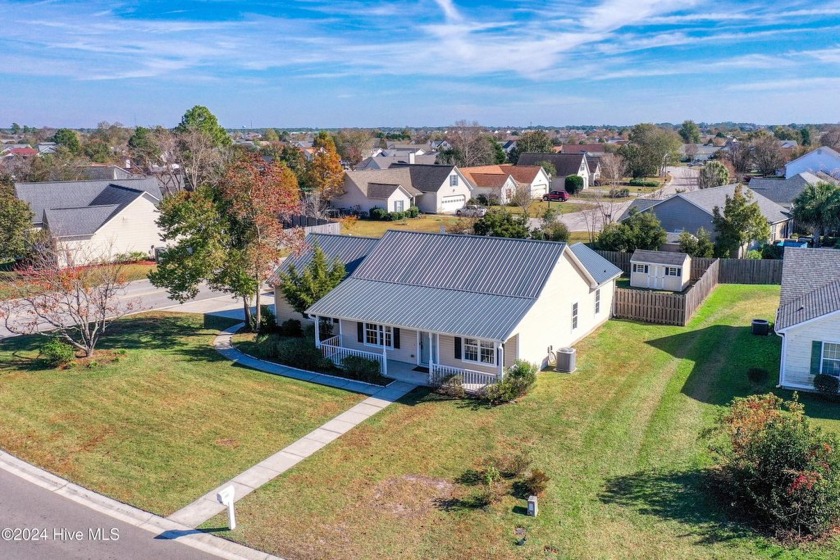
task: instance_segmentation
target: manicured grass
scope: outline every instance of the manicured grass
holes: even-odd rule
[[[0,448],[89,488],[149,511],[167,516],[362,400],[362,395],[278,377],[238,367],[220,356],[210,345],[220,325],[204,324],[201,316],[157,313],[134,316],[119,322],[101,343],[100,366],[62,370],[40,369],[33,359],[43,338],[23,337],[0,341]]]
[[[122,279],[127,282],[144,279],[148,277],[149,272],[156,268],[155,262],[139,262],[122,265]],[[8,265],[0,268],[0,300],[6,299],[11,297],[12,292],[10,288],[11,284],[19,280],[24,279],[21,275],[13,270]]]
[[[446,400],[420,389],[353,430],[316,455],[237,504],[238,529],[222,535],[293,560],[315,558],[754,558],[837,558],[840,550],[836,542],[790,550],[753,532],[728,516],[725,503],[718,502],[706,486],[706,469],[712,464],[702,434],[732,397],[770,390],[776,383],[781,339],[750,335],[750,318],[773,318],[779,295],[778,286],[718,286],[688,327],[668,327],[613,320],[578,345],[578,371],[571,375],[543,372],[531,393],[517,403],[488,409],[466,401]],[[481,468],[484,459],[524,452],[552,478],[536,519],[523,515],[525,500],[507,496],[486,510],[471,508],[465,501],[476,489],[458,481],[468,469]],[[837,432],[840,408],[811,397],[801,397],[815,422]],[[762,386],[751,386],[745,371],[753,366],[768,368],[770,376]],[[226,527],[226,520],[220,516],[209,521],[205,527]],[[528,540],[517,547],[523,531]]]
[[[536,218],[542,217],[549,205],[552,209],[561,214],[568,214],[587,210],[592,208],[596,205],[578,202],[562,202],[534,201],[529,208],[529,216]],[[496,206],[490,207],[496,209],[502,209],[513,214],[523,214],[521,207],[507,206]]]

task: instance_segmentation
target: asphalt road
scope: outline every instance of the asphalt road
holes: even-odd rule
[[[216,557],[179,543],[175,540],[157,539],[155,534],[129,525],[23,480],[8,472],[0,470],[0,559],[7,560],[134,560],[160,559],[165,560],[208,560]]]
[[[124,294],[119,297],[122,302],[132,302],[135,306],[134,312],[150,311],[159,309],[180,307],[179,303],[168,298],[166,290],[154,287],[149,280],[140,280],[129,283],[126,287]],[[229,295],[213,291],[208,288],[204,287],[195,298],[186,304],[216,298],[230,298]],[[14,335],[8,331],[0,320],[0,340]]]

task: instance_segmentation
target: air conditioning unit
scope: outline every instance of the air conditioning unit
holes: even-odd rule
[[[573,373],[576,369],[576,349],[569,347],[558,348],[556,355],[556,371],[563,373]]]

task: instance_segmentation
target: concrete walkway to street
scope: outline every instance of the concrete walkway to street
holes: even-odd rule
[[[285,472],[417,387],[406,382],[396,381],[384,387],[296,369],[253,358],[234,348],[231,343],[232,335],[244,325],[240,323],[222,332],[215,340],[215,347],[222,355],[238,364],[269,373],[371,395],[367,399],[334,418],[265,460],[257,464],[168,517],[170,521],[191,527],[195,527],[227,509],[216,500],[216,494],[223,488],[233,484],[237,501]]]

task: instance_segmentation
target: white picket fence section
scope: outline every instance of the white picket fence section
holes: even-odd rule
[[[469,392],[474,392],[479,390],[488,385],[494,384],[499,380],[497,374],[490,374],[473,370],[459,368],[432,363],[430,366],[430,384],[434,386],[441,384],[446,377],[457,376],[461,378],[464,389]]]
[[[340,341],[338,336],[334,336],[321,342],[321,351],[324,357],[330,360],[338,367],[342,367],[344,359],[349,356],[355,356],[364,358],[378,362],[380,367],[380,374],[387,377],[387,361],[384,347],[382,353],[378,353],[368,352],[340,346]]]

